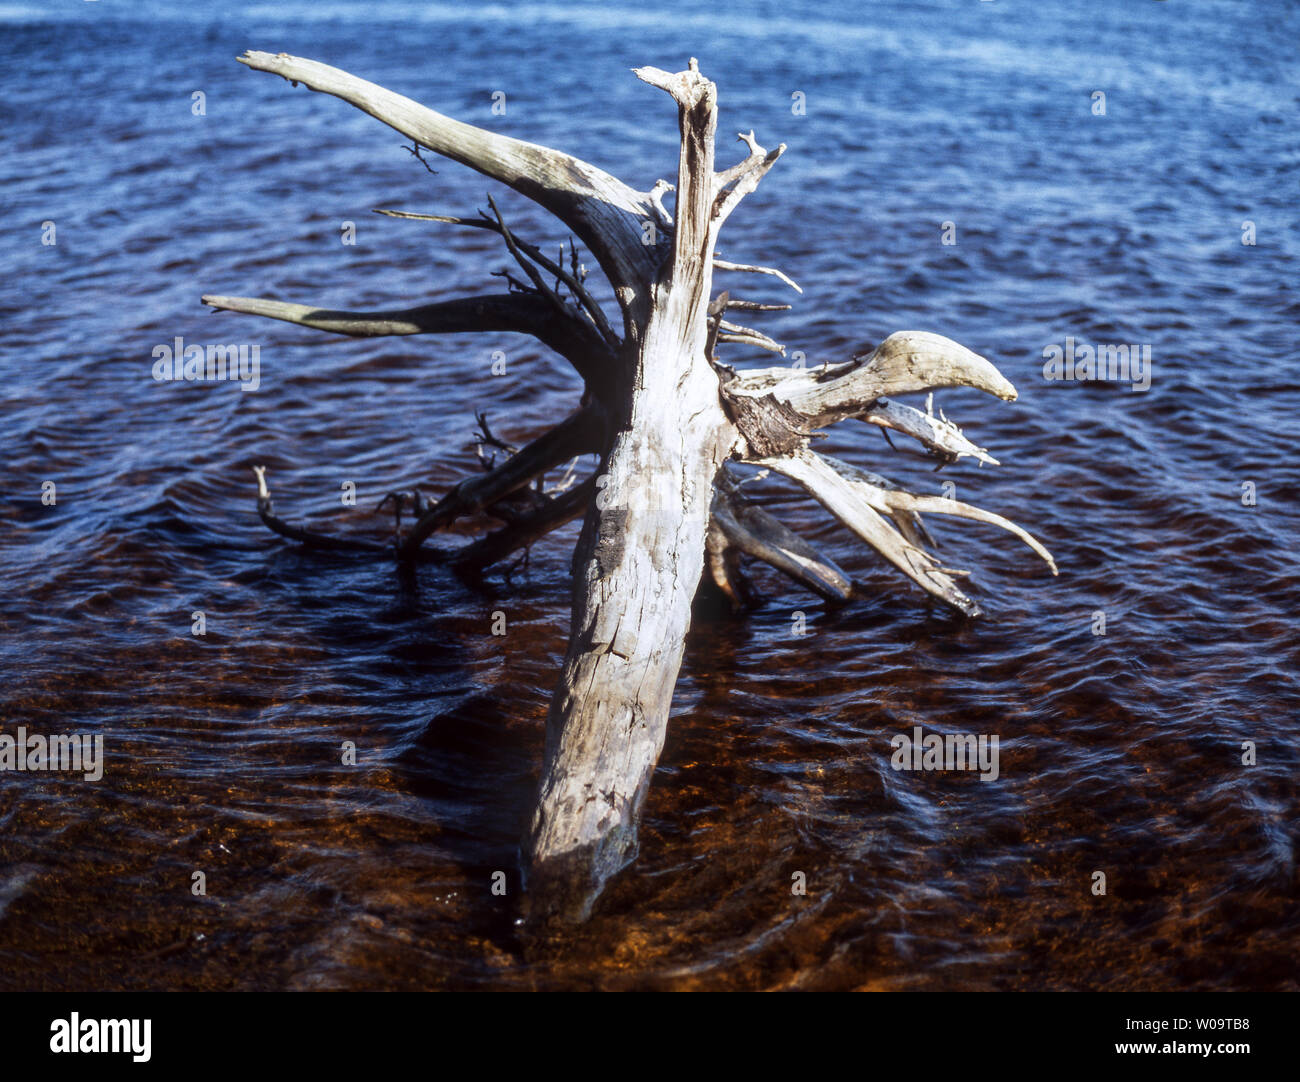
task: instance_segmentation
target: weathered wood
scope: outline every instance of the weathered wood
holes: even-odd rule
[[[796,282],[783,272],[778,269],[762,266],[739,264],[714,257],[712,264],[715,269],[727,271],[746,272],[775,277],[802,295],[803,290]]]
[[[901,514],[916,515],[922,512],[942,514],[997,526],[1019,538],[1044,561],[1054,575],[1058,573],[1055,561],[1044,547],[1021,527],[1001,516],[948,497],[929,495],[914,495],[876,474],[829,456],[818,456],[828,466],[851,484],[855,490],[874,511],[893,517]]]
[[[396,551],[411,558],[435,531],[471,511],[492,510],[507,524],[447,558],[463,571],[477,573],[586,511],[576,552],[571,638],[549,716],[541,784],[524,846],[531,911],[537,916],[584,917],[606,881],[634,856],[639,812],[663,743],[697,586],[704,572],[738,606],[748,597],[741,559],[761,559],[829,601],[846,602],[858,589],[834,562],[745,498],[726,473],[727,460],[769,467],[793,479],[926,592],[963,613],[978,610],[929,552],[921,512],[938,512],[1000,526],[1021,538],[1056,570],[1044,547],[1003,517],[954,501],[909,494],[876,475],[809,450],[814,430],[850,417],[911,436],[942,465],[967,456],[997,464],[943,415],[894,402],[893,395],[966,385],[1012,401],[1016,392],[991,363],[945,337],[902,331],[846,363],[807,370],[776,368],[736,372],[713,357],[715,347],[741,345],[780,352],[784,347],[761,331],[724,320],[729,307],[759,313],[787,307],[711,296],[714,269],[771,276],[802,292],[784,271],[720,260],[716,241],[727,218],[781,156],[742,133],[748,154],[736,165],[715,173],[716,89],[692,61],[685,72],[638,68],[637,77],[670,93],[678,107],[680,146],[677,181],[640,192],[570,155],[465,125],[336,68],[283,54],[248,53],[241,62],[347,100],[435,153],[461,162],[533,199],[577,234],[595,255],[620,304],[624,333],[620,340],[583,284],[575,250],[568,270],[513,234],[491,198],[492,215],[474,219],[386,211],[382,213],[492,230],[500,235],[525,276],[508,295],[458,299],[393,311],[348,313],[251,298],[205,296],[213,307],[274,318],[334,333],[366,336],[504,329],[532,334],[570,360],[586,382],[583,408],[486,473],[456,487],[430,508],[416,500],[418,520]],[[557,494],[520,493],[533,478],[586,450],[603,456],[597,473]],[[259,508],[269,528],[310,546],[331,547],[330,540],[275,517],[263,471],[259,470]],[[338,548],[373,553],[376,544],[339,539]],[[663,197],[675,189],[676,205],[670,214]]]
[[[606,881],[635,855],[637,817],[662,746],[691,614],[691,604],[703,567],[713,482],[734,441],[734,431],[721,405],[717,377],[705,356],[712,267],[708,255],[726,213],[714,214],[718,192],[713,171],[717,89],[692,66],[675,75],[641,68],[637,76],[670,92],[678,106],[681,139],[672,258],[653,282],[653,303],[636,359],[629,414],[605,465],[602,489],[579,544],[571,640],[548,722],[542,785],[526,846],[535,911],[582,918]]]
[[[727,389],[733,393],[759,395],[770,393],[822,426],[860,414],[879,398],[947,387],[973,387],[1008,401],[1016,400],[1016,390],[989,361],[944,336],[922,332],[895,332],[870,353],[840,364],[794,371],[788,368],[741,371]]]
[[[978,605],[957,587],[948,573],[924,550],[899,535],[885,520],[851,478],[845,476],[819,455],[806,449],[798,454],[767,460],[762,463],[796,481],[862,539],[925,591],[956,610],[970,616],[978,615]]]
[[[580,304],[582,313],[611,348],[617,348],[621,342],[610,326],[603,310],[583,285],[586,270],[567,269],[560,263],[552,260],[538,247],[510,234],[493,203],[495,217],[468,218],[457,216],[433,215],[376,208],[375,213],[390,217],[412,220],[428,221],[489,230],[509,240],[512,249],[526,254],[527,258],[567,287]],[[577,264],[576,255],[571,241],[572,263]]]
[[[853,593],[852,581],[835,563],[764,510],[747,502],[736,490],[720,485],[715,495],[714,516],[719,532],[731,548],[767,563],[829,601],[840,603],[849,601]]]
[[[545,298],[533,294],[512,293],[457,298],[399,310],[371,311],[346,311],[260,298],[203,295],[200,302],[214,309],[261,316],[325,332],[354,337],[373,337],[439,334],[506,332],[529,334],[568,360],[593,388],[603,388],[611,383],[617,359],[593,327],[557,309]]]
[[[590,502],[595,486],[595,477],[557,496],[548,498],[541,506],[518,517],[508,525],[481,538],[463,548],[449,561],[455,569],[465,574],[477,574],[538,540],[558,527],[566,524],[581,516]]]
[[[609,174],[574,156],[457,121],[392,91],[325,64],[287,54],[250,51],[237,59],[251,68],[279,75],[287,80],[339,98],[370,114],[430,151],[474,169],[537,202],[570,227],[592,251],[614,289],[625,316],[625,337],[634,341],[649,311],[649,288],[663,251],[644,243],[643,222],[656,220],[649,193],[639,192]]]
[[[412,558],[426,538],[463,516],[483,509],[511,494],[541,474],[578,455],[601,452],[605,444],[605,419],[599,409],[589,407],[575,413],[490,471],[459,483],[434,506],[422,514],[403,542],[398,554],[404,558]],[[480,554],[460,558],[465,565],[486,566],[495,561],[483,559],[496,548],[485,548]],[[551,528],[561,525],[575,516],[554,520]]]
[[[909,406],[884,398],[878,398],[857,416],[862,421],[909,435],[946,460],[953,461],[966,456],[974,457],[979,461],[993,465],[999,465],[997,460],[967,439],[957,426],[945,418],[936,417]],[[821,417],[804,416],[808,424],[816,426]]]
[[[381,555],[389,551],[386,546],[366,539],[333,537],[299,527],[285,521],[276,514],[268,485],[265,466],[257,465],[252,467],[257,481],[258,501],[257,505],[259,516],[264,524],[273,532],[310,549],[344,552],[360,552]]]

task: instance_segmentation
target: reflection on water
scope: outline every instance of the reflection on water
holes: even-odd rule
[[[1112,2],[1069,16],[1002,6],[865,5],[837,23],[755,3],[738,19],[693,3],[669,20],[600,3],[485,9],[471,21],[423,4],[197,7],[127,16],[108,10],[2,18],[3,363],[2,730],[103,735],[105,776],[0,773],[0,987],[1295,988],[1298,687],[1296,280],[1297,75],[1288,50],[1241,50],[1240,41],[1296,41],[1298,12],[1286,4],[1130,5]],[[985,619],[965,623],[933,610],[805,500],[776,509],[880,594],[836,611],[759,570],[766,602],[744,621],[702,618],[690,641],[667,746],[648,801],[639,857],[580,933],[525,941],[513,925],[517,843],[539,767],[543,720],[567,636],[569,531],[535,547],[529,566],[474,590],[433,566],[405,578],[385,563],[305,555],[269,536],[255,518],[251,464],[268,465],[281,512],[382,538],[387,520],[362,513],[395,487],[438,493],[474,469],[474,409],[516,443],[562,416],[577,397],[572,373],[529,341],[507,337],[353,341],[200,309],[200,293],[251,294],[356,308],[490,290],[507,258],[492,237],[370,215],[375,205],[456,214],[484,205],[485,181],[446,164],[430,177],[375,120],[233,63],[245,47],[290,51],[339,64],[465,119],[575,151],[645,188],[675,168],[672,108],[626,69],[696,57],[721,87],[722,131],[750,129],[791,149],[727,228],[726,255],[782,265],[806,293],[762,327],[818,364],[903,328],[944,332],[997,361],[1022,392],[1018,403],[941,392],[938,403],[1004,465],[932,473],[861,426],[840,425],[822,448],[928,493],[950,478],[957,496],[1016,518],[1046,541],[1063,572],[1053,580],[1017,542],[973,524],[934,524],[948,562],[972,568]],[[1064,340],[1151,345],[1152,389],[1043,381],[1042,350]],[[259,346],[261,386],[156,384],[150,351],[176,338]],[[913,731],[998,735],[1001,776],[891,770],[891,738]],[[518,197],[501,201],[520,234],[557,243],[563,238]],[[777,286],[747,285],[755,299],[785,301]],[[359,509],[339,505],[344,481],[358,485]],[[489,634],[493,611],[508,612],[508,635]],[[493,350],[506,353],[507,376],[490,377]]]

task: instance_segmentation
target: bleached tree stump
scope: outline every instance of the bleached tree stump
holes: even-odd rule
[[[464,124],[330,66],[284,54],[249,52],[240,62],[350,102],[394,128],[421,148],[462,163],[532,199],[587,245],[613,289],[621,319],[612,321],[586,288],[575,247],[567,263],[516,237],[489,196],[490,213],[466,219],[384,210],[380,213],[496,231],[527,280],[509,278],[510,291],[382,312],[343,312],[278,301],[209,295],[202,300],[214,308],[275,318],[329,332],[357,336],[504,331],[530,334],[569,360],[585,382],[584,402],[568,419],[430,506],[417,494],[396,494],[400,527],[394,548],[306,531],[276,516],[264,470],[258,469],[258,508],[269,528],[305,545],[420,557],[427,538],[462,516],[486,510],[505,525],[444,558],[464,570],[481,571],[567,521],[585,516],[576,552],[572,634],[548,721],[541,787],[523,848],[533,915],[584,918],[606,881],[635,856],[638,815],[663,744],[696,590],[705,576],[739,605],[747,594],[740,557],[765,561],[830,601],[848,601],[859,590],[833,562],[745,497],[731,471],[741,463],[762,466],[790,477],[928,594],[966,615],[979,610],[928,552],[920,512],[937,512],[997,525],[1019,536],[1056,571],[1048,553],[1023,530],[999,516],[953,500],[912,495],[873,473],[818,454],[808,444],[816,429],[851,417],[910,436],[946,465],[964,456],[995,463],[944,417],[893,401],[896,395],[966,385],[1012,400],[1016,392],[992,364],[948,339],[919,332],[896,332],[871,352],[813,371],[783,367],[737,371],[716,359],[720,345],[784,352],[767,334],[728,320],[728,312],[785,308],[713,294],[713,270],[757,273],[799,289],[781,270],[723,262],[715,254],[720,229],[786,149],[767,151],[745,133],[746,157],[728,169],[715,170],[716,89],[692,61],[684,72],[637,68],[638,78],[667,92],[676,104],[681,141],[677,180],[640,191],[570,155]],[[585,453],[601,456],[591,476],[547,493],[542,475]],[[401,533],[400,510],[409,500],[417,518]],[[671,213],[663,197],[676,191]]]

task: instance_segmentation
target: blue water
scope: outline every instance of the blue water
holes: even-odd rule
[[[0,730],[101,733],[109,755],[103,780],[0,773],[0,987],[354,987],[1297,988],[1297,741],[1300,737],[1298,265],[1300,6],[1277,2],[954,3],[557,5],[75,3],[0,5],[0,363],[4,400],[0,447]],[[705,623],[688,648],[668,743],[648,801],[641,853],[580,934],[539,949],[516,938],[511,903],[489,892],[493,870],[518,889],[515,848],[537,777],[545,712],[567,636],[569,530],[535,547],[528,566],[471,589],[434,565],[405,577],[388,563],[306,555],[270,535],[256,518],[250,465],[267,464],[281,513],[319,528],[383,538],[388,519],[367,512],[392,488],[438,493],[476,469],[474,409],[519,444],[568,412],[581,388],[564,361],[512,336],[351,340],[202,308],[205,292],[366,309],[497,290],[509,258],[491,235],[372,215],[375,206],[464,215],[486,205],[487,180],[446,162],[426,173],[390,129],[346,105],[235,63],[246,48],[306,56],[340,66],[464,120],[573,152],[643,189],[676,171],[672,102],[629,72],[646,63],[676,71],[693,55],[720,88],[720,162],[737,130],[790,149],[722,233],[727,258],[780,265],[805,289],[728,278],[755,299],[795,304],[760,326],[813,364],[844,359],[896,329],[942,332],[995,361],[1021,393],[1014,405],[955,390],[935,400],[1003,465],[932,471],[849,422],[818,446],[924,492],[955,495],[1016,519],[1044,541],[1062,568],[1054,580],[1015,541],[973,524],[934,524],[947,562],[969,568],[985,618],[966,623],[937,612],[813,505],[773,483],[781,514],[878,593],[840,611],[755,568],[764,602],[745,618]],[[999,781],[891,770],[889,738],[914,727],[1001,735]],[[175,339],[258,345],[262,386],[170,385],[152,379],[152,349]],[[1067,342],[1150,346],[1151,389],[1043,379],[1044,350]],[[554,247],[566,233],[520,197],[495,192],[517,233]],[[504,640],[487,632],[495,610],[511,618]],[[344,740],[358,744],[358,767],[338,765]],[[771,363],[736,350],[729,364]]]

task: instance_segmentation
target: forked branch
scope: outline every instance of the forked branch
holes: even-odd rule
[[[398,554],[403,559],[412,558],[426,539],[437,530],[444,528],[459,518],[479,511],[508,496],[542,474],[563,464],[578,455],[601,452],[606,438],[603,414],[593,406],[577,412],[527,445],[500,465],[483,474],[462,481],[419,518],[399,547]]]
[[[619,298],[631,338],[648,311],[648,289],[661,253],[642,242],[642,222],[655,219],[648,193],[638,192],[609,174],[569,154],[493,132],[452,119],[395,92],[323,63],[286,54],[249,51],[238,60],[252,69],[272,73],[316,91],[336,96],[377,118],[423,148],[467,166],[506,185],[550,211],[580,237],[599,262]]]
[[[511,240],[515,248],[568,288],[611,350],[617,350],[621,345],[621,341],[610,326],[604,312],[586,288],[576,268],[566,269],[561,262],[551,260],[541,249],[511,233]],[[484,216],[477,218],[425,214],[377,208],[374,213],[396,218],[437,222],[491,231],[505,237],[504,223],[500,221],[499,216],[495,219]],[[575,252],[572,262],[577,263]]]
[[[734,484],[720,483],[715,491],[713,518],[730,546],[740,552],[769,564],[828,601],[845,602],[851,598],[853,589],[851,580],[834,562],[765,511],[746,500]]]

